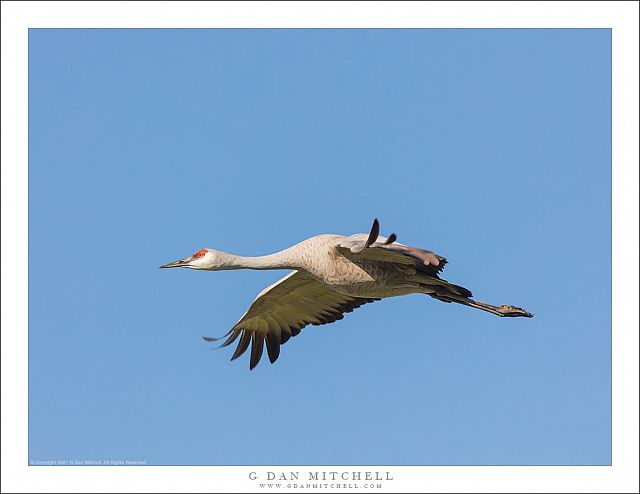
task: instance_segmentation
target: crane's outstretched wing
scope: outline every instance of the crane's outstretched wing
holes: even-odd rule
[[[263,290],[256,298],[248,310],[226,335],[228,339],[220,346],[228,346],[240,336],[240,340],[231,360],[235,359],[244,353],[251,342],[250,368],[253,369],[261,359],[265,341],[270,362],[276,362],[280,352],[280,345],[299,334],[302,328],[309,324],[318,325],[330,323],[343,318],[343,314],[352,311],[357,307],[380,299],[352,297],[335,292],[311,276],[299,271],[293,271],[274,284]],[[203,337],[208,341],[216,341],[217,338]]]
[[[353,256],[364,259],[389,262],[398,264],[413,265],[419,270],[431,276],[436,276],[444,267],[447,262],[445,258],[429,251],[395,242],[397,237],[393,232],[388,238],[383,236],[379,235],[379,223],[375,218],[370,234],[356,234],[341,239],[336,246],[338,252],[348,257]]]

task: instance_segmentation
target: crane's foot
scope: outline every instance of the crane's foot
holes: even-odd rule
[[[501,305],[497,307],[498,316],[507,317],[525,317],[532,318],[533,314],[521,308],[510,305]]]

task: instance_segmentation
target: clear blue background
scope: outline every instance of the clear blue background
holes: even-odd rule
[[[168,464],[610,464],[610,198],[610,30],[31,30],[29,34],[29,324],[29,460],[126,459]],[[366,233],[377,215],[384,233],[397,232],[401,242],[432,249],[450,259],[443,277],[472,289],[479,301],[520,305],[536,313],[535,319],[505,319],[417,295],[386,300],[355,311],[336,324],[308,328],[284,346],[276,366],[265,359],[250,373],[246,356],[230,364],[232,349],[214,350],[199,337],[226,333],[261,289],[286,273],[269,271],[203,272],[157,268],[206,246],[249,256],[274,252],[318,233]]]

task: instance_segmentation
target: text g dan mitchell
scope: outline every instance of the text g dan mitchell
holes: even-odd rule
[[[361,471],[363,472],[352,471],[336,472],[338,471],[316,472],[296,472],[292,471],[286,472],[276,472],[268,471],[263,473],[253,472],[249,473],[249,480],[282,481],[304,480],[313,481],[384,481],[382,480],[390,481],[394,479],[390,472],[370,471]]]

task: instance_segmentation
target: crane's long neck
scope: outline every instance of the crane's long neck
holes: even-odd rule
[[[247,269],[266,270],[289,269],[298,269],[302,268],[299,258],[293,249],[289,248],[269,255],[252,257],[239,256],[227,253],[228,259],[226,263],[226,269]]]

